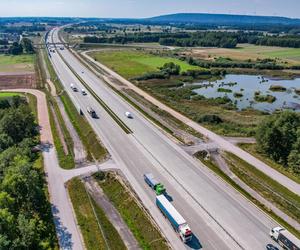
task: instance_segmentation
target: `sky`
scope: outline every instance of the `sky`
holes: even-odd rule
[[[15,16],[60,16],[83,17],[111,17],[134,18],[158,16],[158,15],[176,13],[214,13],[235,14],[284,16],[291,17],[300,18],[300,0],[0,0],[0,17]]]

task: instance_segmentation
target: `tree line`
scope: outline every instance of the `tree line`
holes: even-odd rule
[[[168,46],[191,47],[201,46],[202,47],[212,47],[231,48],[235,48],[238,43],[247,43],[259,45],[287,47],[300,48],[300,35],[265,35],[261,32],[232,32],[210,31],[205,31],[203,32],[184,32],[170,33],[166,32],[162,33],[140,32],[111,36],[108,37],[104,36],[100,37],[94,36],[87,36],[83,39],[85,43],[114,43],[118,44],[137,43],[148,43],[156,42],[162,45]]]
[[[250,69],[269,70],[273,70],[294,69],[300,69],[300,65],[291,65],[293,66],[285,65],[280,65],[276,63],[276,60],[272,59],[263,59],[251,60],[243,61],[233,60],[230,58],[226,58],[220,57],[215,60],[212,61],[200,59],[195,59],[191,57],[188,57],[183,56],[179,57],[180,60],[184,60],[191,65],[193,65],[205,68],[245,68]]]
[[[31,40],[27,38],[24,38],[20,41],[22,42],[14,42],[9,48],[8,53],[14,55],[19,55],[23,53],[26,53],[31,54],[35,52],[34,49],[33,44]]]
[[[17,96],[10,99],[0,99],[0,249],[14,249],[18,250],[33,249],[54,249],[57,243],[54,225],[52,217],[50,204],[47,199],[47,192],[45,179],[42,167],[36,164],[39,154],[33,151],[34,146],[38,144],[38,132],[34,117],[25,99]]]

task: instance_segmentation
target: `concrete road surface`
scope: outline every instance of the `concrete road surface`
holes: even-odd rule
[[[51,54],[51,60],[60,79],[75,105],[82,111],[111,154],[113,159],[123,172],[150,213],[160,227],[174,249],[190,248],[197,249],[201,248],[208,249],[264,249],[268,243],[273,243],[268,234],[270,229],[278,224],[216,176],[204,166],[186,153],[141,114],[118,96],[104,83],[77,60],[67,49],[60,51],[61,55],[80,76],[133,132],[133,134],[126,134],[90,94],[83,96],[77,92],[73,92],[70,87],[71,83],[75,84],[79,89],[84,88],[81,83],[63,61],[58,52]],[[181,243],[169,224],[160,213],[155,205],[155,194],[144,182],[142,175],[147,172],[152,172],[166,187],[174,205],[190,225],[194,234],[194,241],[188,245]],[[92,119],[86,112],[86,106],[91,106],[97,113],[100,119]],[[57,30],[49,35],[51,40],[58,41]],[[133,119],[126,119],[125,111],[130,111],[133,115]]]

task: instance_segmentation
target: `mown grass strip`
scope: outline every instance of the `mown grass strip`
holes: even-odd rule
[[[59,163],[60,167],[64,169],[73,169],[75,166],[74,158],[73,158],[72,154],[70,154],[66,155],[64,151],[63,145],[59,136],[54,119],[54,115],[49,105],[48,107],[49,117],[54,143],[56,150]],[[49,101],[50,105],[52,105]]]
[[[278,216],[271,210],[257,200],[250,194],[242,188],[236,183],[227,175],[213,162],[209,160],[205,160],[199,155],[195,155],[195,157],[216,174],[219,176],[226,182],[239,192],[246,198],[249,200],[274,220],[299,238],[300,238],[300,232],[293,227],[280,217]]]
[[[104,212],[95,202],[90,196],[87,192],[83,184],[77,177],[67,183],[69,193],[80,229],[84,239],[85,244],[87,249],[111,249],[122,250],[126,249],[125,245],[117,231],[110,222],[106,216]]]
[[[126,134],[128,134],[132,133],[131,129],[113,112],[110,108],[96,93],[93,89],[89,87],[89,85],[85,83],[85,82],[73,69],[66,61],[61,55],[58,51],[58,53],[61,58],[68,67],[72,72],[85,87],[93,96],[104,109],[113,119],[123,130]]]
[[[81,140],[84,146],[87,151],[87,160],[92,161],[94,160],[101,161],[106,158],[108,152],[101,143],[91,126],[85,118],[81,116],[68,95],[64,90],[47,55],[45,55],[46,64],[48,68],[50,75],[51,79],[55,86],[60,98],[62,101],[65,109],[68,115],[70,120]]]
[[[120,182],[113,173],[106,173],[104,180],[100,180],[95,177],[106,195],[115,207],[119,212],[121,216],[133,234],[142,249],[169,249],[166,241],[156,227],[152,223],[147,215],[145,210],[138,204],[136,199],[130,193],[127,187]]]

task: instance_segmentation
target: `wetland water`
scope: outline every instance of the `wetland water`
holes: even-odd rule
[[[234,102],[235,102],[239,110],[251,107],[259,110],[271,112],[277,109],[289,108],[300,111],[300,95],[297,95],[295,91],[296,89],[300,90],[300,77],[292,80],[286,80],[270,79],[265,77],[252,75],[239,75],[229,74],[220,80],[212,82],[206,81],[199,83],[193,83],[192,86],[198,85],[201,86],[205,85],[207,86],[194,89],[194,92],[207,98],[213,98],[227,96]],[[256,91],[259,91],[261,95],[271,95],[276,97],[276,101],[272,103],[264,102],[256,102],[254,99]],[[287,89],[281,92],[277,92],[269,90],[272,85],[279,85]],[[230,89],[232,92],[228,93],[218,92],[218,88]],[[233,93],[240,93],[244,95],[241,97],[235,97]],[[236,84],[229,86],[230,83],[236,83]]]

